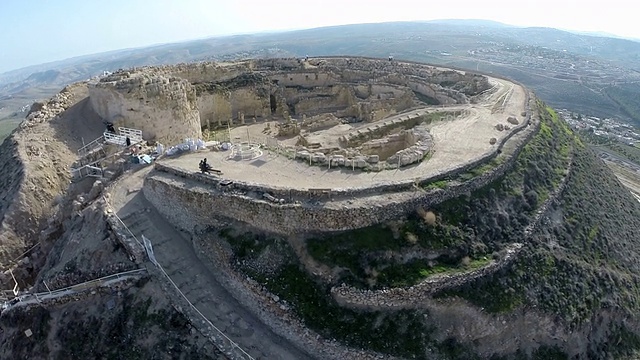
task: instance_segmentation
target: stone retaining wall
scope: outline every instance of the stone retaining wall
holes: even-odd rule
[[[177,227],[190,231],[197,225],[221,226],[231,219],[247,223],[263,231],[285,234],[338,231],[361,228],[403,217],[415,211],[418,207],[427,208],[447,200],[470,192],[497,180],[513,167],[521,149],[539,129],[539,121],[518,141],[513,153],[504,163],[489,171],[463,183],[452,182],[447,188],[427,191],[415,191],[413,184],[380,186],[365,190],[343,190],[342,195],[359,196],[374,194],[366,200],[373,201],[360,202],[363,198],[353,200],[351,205],[345,202],[341,206],[331,203],[309,202],[279,203],[277,197],[306,198],[313,195],[309,190],[299,190],[287,189],[276,191],[272,188],[239,182],[228,186],[221,184],[219,179],[155,163],[156,171],[146,178],[143,191],[148,200]],[[452,173],[429,179],[429,182],[460,173],[480,163],[474,162]],[[392,200],[385,198],[377,202],[375,197],[381,193],[396,191]],[[278,196],[273,198],[265,197],[265,192]],[[182,177],[193,181],[183,181]]]
[[[334,299],[342,306],[373,311],[382,310],[390,308],[416,308],[422,305],[423,299],[436,292],[460,286],[472,280],[492,274],[508,265],[517,258],[524,244],[520,243],[514,243],[507,246],[504,257],[497,261],[493,261],[488,265],[473,271],[450,275],[434,276],[408,288],[395,288],[384,290],[361,290],[344,284],[331,289],[331,293]],[[530,224],[525,229],[523,234],[525,244],[531,235],[541,224],[551,205],[557,202],[567,185],[567,180],[571,175],[573,164],[573,155],[567,167],[567,174],[545,202],[540,207]]]
[[[137,264],[142,264],[146,259],[146,253],[144,248],[132,237],[128,236],[129,232],[121,222],[117,219],[113,213],[107,211],[105,217],[109,226],[116,236],[117,241],[122,245],[132,261],[133,261]]]
[[[385,290],[362,290],[344,285],[337,287],[331,288],[331,295],[341,306],[371,310],[375,310],[407,308],[414,308],[419,307],[422,300],[428,297],[435,292],[459,286],[472,280],[494,273],[510,263],[516,258],[523,244],[519,243],[515,243],[508,246],[505,256],[501,259],[497,261],[493,261],[488,265],[474,271],[445,275],[434,276],[428,279],[408,288],[393,288]]]

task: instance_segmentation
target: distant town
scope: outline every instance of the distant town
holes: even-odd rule
[[[604,139],[608,139],[617,141],[626,145],[640,147],[640,134],[638,129],[631,125],[623,121],[609,118],[602,118],[584,115],[572,112],[566,109],[558,110],[558,114],[575,130],[581,132],[589,132]]]

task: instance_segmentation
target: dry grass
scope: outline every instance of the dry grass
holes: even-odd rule
[[[464,267],[468,267],[471,263],[471,258],[468,256],[466,256],[462,258],[460,264]]]
[[[409,244],[414,245],[418,242],[418,238],[415,234],[408,232],[406,233],[405,234],[405,238]]]
[[[401,232],[402,222],[400,221],[390,221],[387,225],[387,226],[391,231],[394,239],[396,240],[401,238]]]
[[[417,214],[423,219],[426,224],[431,225],[435,225],[437,219],[435,214],[431,211],[427,211],[422,208],[423,207],[418,207],[416,210]]]

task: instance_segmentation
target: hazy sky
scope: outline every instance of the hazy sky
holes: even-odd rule
[[[638,5],[632,0],[581,1],[559,0],[456,0],[452,1],[408,0],[300,0],[290,1],[268,0],[255,1],[243,0],[111,0],[107,1],[87,0],[0,0],[0,72],[36,64],[105,51],[228,34],[316,27],[331,25],[373,22],[466,18],[494,20],[514,25],[529,26],[542,26],[585,31],[601,31],[623,36],[640,38],[640,26],[636,26]]]

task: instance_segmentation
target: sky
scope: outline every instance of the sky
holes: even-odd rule
[[[582,1],[564,0],[457,0],[451,1],[409,0],[295,0],[264,0],[260,1],[240,0],[113,0],[106,1],[89,0],[0,0],[0,73],[27,66],[106,51],[224,35],[309,28],[345,24],[444,19],[486,19],[519,26],[541,26],[580,31],[605,32],[625,37],[640,38],[640,26],[635,26],[638,6],[632,0]]]

